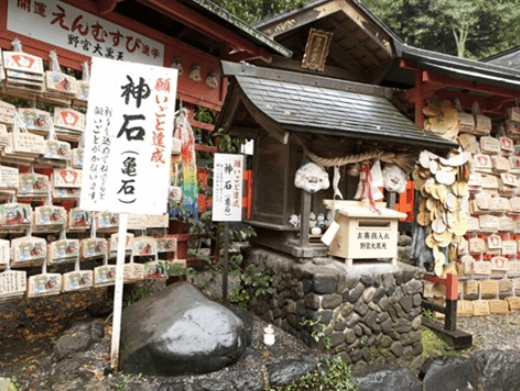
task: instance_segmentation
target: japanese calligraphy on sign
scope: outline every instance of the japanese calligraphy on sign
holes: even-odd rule
[[[214,161],[213,198],[213,202],[212,217],[213,221],[241,221],[242,217],[242,189],[243,179],[244,155],[224,154],[216,153]]]
[[[373,231],[357,231],[357,245],[359,246],[359,250],[389,250],[390,232]]]
[[[177,70],[173,69],[94,58],[93,60],[85,140],[83,184],[80,203],[82,209],[92,211],[107,211],[119,213],[135,213],[155,215],[166,213],[167,209],[171,146],[167,141],[172,139],[176,90]]]
[[[8,30],[37,39],[44,37],[47,43],[88,56],[135,62],[152,65],[163,66],[164,45],[141,35],[57,0],[9,0],[7,26]]]
[[[303,58],[301,67],[308,69],[316,69],[320,71],[325,71],[325,65],[332,39],[333,33],[311,28],[309,32],[309,36],[306,45],[304,58]]]

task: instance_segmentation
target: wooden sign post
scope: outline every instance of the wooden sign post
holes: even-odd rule
[[[224,154],[216,153],[214,161],[213,198],[212,221],[225,222],[224,241],[224,257],[222,289],[223,300],[227,303],[228,254],[229,252],[229,221],[242,221],[242,201],[243,171],[245,162],[244,155]]]
[[[119,221],[117,257],[116,270],[116,278],[114,290],[113,322],[112,327],[112,335],[110,359],[112,369],[118,367],[121,326],[123,291],[123,283],[124,267],[126,251],[125,250],[127,229],[128,215],[127,213],[121,213]]]
[[[127,232],[128,214],[138,212],[142,214],[161,215],[167,212],[168,191],[176,91],[178,70],[97,58],[93,58],[85,136],[84,171],[80,206],[83,210],[104,212],[119,213],[119,225],[111,358],[111,367],[117,367],[119,359],[119,343],[121,327],[123,274]]]

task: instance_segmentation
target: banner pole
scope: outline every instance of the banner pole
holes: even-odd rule
[[[117,251],[116,277],[115,286],[113,314],[112,323],[112,330],[111,353],[110,358],[111,368],[117,368],[119,363],[119,352],[121,328],[122,307],[123,291],[124,267],[126,251],[126,241],[128,218],[128,213],[120,213],[119,218],[118,244]]]

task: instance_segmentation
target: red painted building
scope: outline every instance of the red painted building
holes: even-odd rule
[[[271,62],[273,54],[280,56],[291,56],[290,51],[207,0],[65,0],[0,0],[0,49],[12,51],[12,42],[16,37],[21,41],[24,52],[49,60],[49,51],[56,50],[60,66],[75,70],[80,78],[83,63],[95,56],[168,67],[183,67],[179,77],[177,94],[178,104],[189,109],[191,125],[210,132],[214,126],[193,119],[195,105],[220,112],[227,90],[227,82],[220,72],[220,60],[237,61],[254,59],[266,63]],[[185,256],[187,235],[180,235],[180,258]],[[196,144],[196,150],[214,152],[217,148]],[[203,181],[205,172],[201,169],[199,176]],[[202,198],[202,209],[206,206]],[[176,229],[171,233],[180,233]]]

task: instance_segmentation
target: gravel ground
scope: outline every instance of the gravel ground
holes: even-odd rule
[[[459,317],[457,328],[468,333],[473,334],[473,343],[480,349],[491,349],[495,348],[504,350],[511,349],[520,350],[520,312],[504,315],[492,315],[484,317]]]
[[[106,293],[102,291],[84,293],[32,300],[0,305],[0,377],[17,377],[24,386],[21,390],[30,390],[29,384],[33,384],[38,379],[50,379],[52,368],[51,356],[53,340],[61,335],[71,322],[80,321],[90,316],[86,308],[90,305],[98,303],[106,303],[107,299]],[[298,339],[280,329],[275,328],[276,344],[270,348],[263,344],[263,330],[268,324],[254,315],[252,344],[238,362],[222,370],[202,376],[188,376],[180,378],[188,385],[201,378],[216,379],[223,378],[228,372],[245,369],[257,371],[267,377],[269,365],[283,360],[296,359],[305,354],[312,356],[317,360],[323,357],[318,351],[311,349]],[[495,315],[484,317],[458,318],[458,328],[472,334],[474,343],[479,349],[520,349],[520,313],[505,315]],[[88,361],[92,371],[98,374],[97,380],[111,382],[111,375],[105,371],[108,365],[111,326],[107,325],[105,338],[84,355],[91,357]],[[214,281],[205,287],[206,294],[216,299],[221,291],[219,281]],[[237,282],[231,279],[229,284],[234,287]],[[159,290],[161,286],[154,287],[151,291]]]

